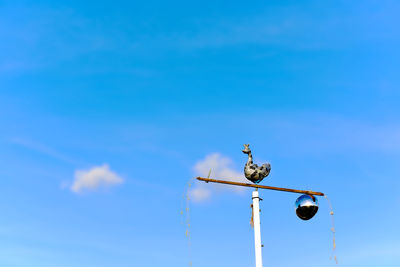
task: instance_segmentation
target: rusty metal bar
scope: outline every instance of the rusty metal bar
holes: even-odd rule
[[[207,183],[209,182],[225,184],[233,185],[237,186],[241,186],[257,188],[273,190],[278,191],[282,191],[296,193],[297,193],[320,196],[324,196],[324,193],[311,191],[307,190],[301,190],[285,188],[276,187],[253,184],[244,183],[227,181],[221,180],[211,179],[207,178],[197,177],[196,179]]]

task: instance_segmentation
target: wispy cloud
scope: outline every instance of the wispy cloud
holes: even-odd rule
[[[96,190],[100,188],[112,187],[123,183],[125,181],[119,175],[112,171],[110,169],[108,165],[104,164],[105,165],[92,167],[91,169],[85,170],[75,170],[75,178],[73,183],[70,188],[72,192],[76,193],[80,193],[86,191],[91,191]]]
[[[78,160],[75,160],[46,145],[39,142],[30,140],[31,139],[19,138],[14,138],[10,140],[11,144],[20,146],[25,148],[45,155],[70,164],[76,164]]]
[[[218,153],[213,153],[208,155],[203,159],[197,162],[194,167],[195,174],[203,177],[207,177],[211,169],[211,177],[227,180],[239,182],[245,182],[247,181],[244,176],[243,173],[236,170],[233,165],[233,161],[228,157],[222,155]],[[231,189],[235,192],[239,192],[243,191],[239,187],[223,186],[223,187],[217,184],[212,184],[196,183],[195,187],[189,192],[192,200],[196,202],[202,202],[210,199],[213,193],[220,192],[227,189]]]
[[[399,9],[398,5],[383,5],[378,9],[374,8],[366,9],[356,13],[341,13],[339,19],[327,5],[324,11],[320,9],[314,10],[310,9],[306,11],[296,7],[271,7],[267,10],[260,10],[258,14],[233,18],[225,17],[216,19],[205,18],[196,23],[192,22],[194,31],[190,32],[177,32],[166,39],[173,43],[189,48],[213,48],[242,45],[252,45],[273,46],[278,45],[284,49],[307,50],[336,49],[368,41],[372,42],[378,40],[398,40],[397,28],[393,26],[393,21],[398,21],[396,15]],[[367,17],[370,23],[366,26],[365,21]],[[326,16],[319,16],[325,12]]]
[[[68,8],[53,9],[44,7],[40,8],[34,7],[13,7],[11,6],[0,11],[0,15],[4,18],[0,23],[0,36],[3,40],[7,36],[6,40],[0,44],[0,48],[9,52],[4,57],[0,66],[0,73],[22,72],[45,68],[50,66],[61,60],[71,59],[85,54],[108,49],[114,44],[115,39],[108,35],[104,36],[103,30],[108,25],[97,25],[100,23],[80,15],[72,9]],[[6,27],[7,24],[13,27]],[[108,28],[109,35],[111,30]]]
[[[298,150],[302,153],[320,153],[325,151],[329,153],[340,151],[347,152],[373,152],[396,153],[400,153],[400,126],[397,124],[385,124],[378,122],[374,123],[351,119],[338,116],[322,114],[313,114],[312,113],[290,118],[283,118],[271,121],[270,128],[279,132],[279,136],[272,137],[277,140],[285,140],[285,147],[289,147],[291,151]],[[280,131],[283,129],[288,129],[285,131]],[[313,150],[309,149],[312,146]]]

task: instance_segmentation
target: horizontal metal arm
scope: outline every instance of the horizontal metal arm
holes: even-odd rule
[[[320,196],[324,196],[324,193],[311,191],[307,190],[301,190],[284,188],[268,186],[253,184],[244,183],[228,181],[212,179],[206,178],[198,177],[195,179],[209,183],[208,182],[218,183],[225,184],[240,186],[250,187],[257,188],[265,189],[288,192],[305,194],[312,195]]]

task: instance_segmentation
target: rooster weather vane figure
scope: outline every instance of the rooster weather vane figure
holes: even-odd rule
[[[262,181],[263,179],[269,175],[271,168],[271,167],[270,163],[266,163],[260,166],[257,166],[259,165],[253,163],[253,159],[251,151],[249,147],[249,144],[244,144],[244,148],[242,152],[248,155],[248,159],[245,165],[244,170],[245,177],[252,182],[257,184],[258,183]]]

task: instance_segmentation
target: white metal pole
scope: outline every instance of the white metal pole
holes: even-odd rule
[[[260,221],[260,217],[259,196],[259,192],[256,190],[252,192],[253,207],[254,225],[254,233],[255,247],[255,251],[256,267],[262,267],[262,247],[261,240]]]

